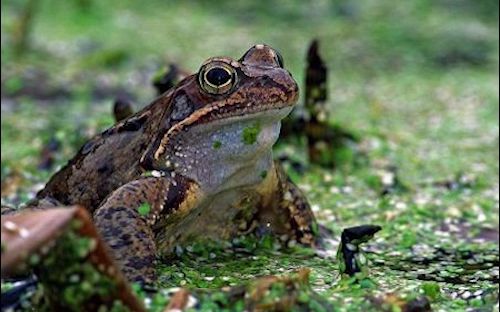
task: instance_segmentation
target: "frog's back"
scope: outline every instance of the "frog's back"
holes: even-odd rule
[[[158,126],[157,124],[161,118],[156,118],[164,112],[165,100],[159,99],[141,111],[99,134],[84,144],[75,157],[56,173],[52,177],[46,185],[37,195],[36,199],[31,205],[38,205],[41,200],[50,198],[49,202],[56,200],[58,204],[69,205],[78,204],[82,205],[91,211],[95,210],[107,195],[122,185],[139,177],[143,171],[140,165],[140,159],[150,143],[152,134]]]

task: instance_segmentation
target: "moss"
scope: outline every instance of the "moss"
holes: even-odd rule
[[[305,270],[302,270],[295,273],[276,276],[259,278],[243,284],[222,290],[215,290],[211,291],[203,290],[193,290],[191,294],[198,299],[198,303],[197,308],[188,311],[246,311],[250,310],[263,311],[331,311],[332,309],[325,299],[317,295],[310,287]]]
[[[114,282],[108,277],[99,272],[94,265],[86,260],[88,255],[95,247],[95,241],[91,238],[81,236],[73,229],[79,225],[75,223],[72,229],[67,230],[57,241],[56,245],[46,257],[40,260],[37,266],[38,270],[39,278],[42,283],[41,290],[52,304],[62,308],[67,311],[79,311],[97,297],[106,298],[116,291]],[[113,302],[111,311],[127,311],[125,307],[119,302]]]
[[[257,123],[252,126],[250,126],[244,129],[242,133],[242,142],[247,145],[251,145],[255,143],[260,132],[261,131],[261,127],[259,123]]]

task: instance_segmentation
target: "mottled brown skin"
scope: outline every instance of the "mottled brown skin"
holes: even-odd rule
[[[81,204],[93,212],[95,224],[128,278],[133,281],[150,282],[155,279],[154,264],[158,256],[168,255],[176,245],[186,244],[195,239],[229,239],[234,236],[252,232],[272,234],[307,245],[315,246],[315,219],[302,193],[288,178],[279,165],[272,160],[272,146],[277,139],[281,120],[290,112],[298,98],[298,85],[284,68],[278,54],[268,46],[258,45],[250,49],[239,61],[228,58],[213,58],[206,61],[198,74],[187,77],[175,88],[162,95],[143,110],[124,120],[87,142],[75,157],[51,179],[30,206],[34,207]],[[205,75],[214,66],[226,69],[231,75],[230,84],[220,85],[209,84]],[[253,139],[242,139],[251,127],[259,130]],[[138,208],[146,204],[150,206],[149,213],[141,215]],[[144,176],[153,171],[153,176]]]
[[[84,145],[73,159],[50,179],[45,188],[38,193],[36,199],[28,205],[35,206],[57,204],[70,205],[75,202],[87,207],[91,212],[95,210],[107,195],[125,183],[139,178],[144,171],[139,164],[140,157],[160,127],[161,117],[168,105],[168,98],[160,97],[143,110],[119,123],[93,138]]]

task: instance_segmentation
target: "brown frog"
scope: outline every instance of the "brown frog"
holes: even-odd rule
[[[298,98],[298,86],[288,71],[284,69],[281,56],[269,46],[257,45],[249,49],[239,61],[224,57],[215,57],[204,62],[198,73],[186,78],[142,110],[120,122],[87,142],[67,165],[54,175],[29,206],[38,208],[54,206],[81,204],[93,213],[94,222],[126,275],[131,281],[148,282],[155,278],[155,260],[170,253],[175,246],[185,244],[195,239],[220,240],[255,231],[264,232],[311,246],[316,244],[316,223],[312,212],[301,192],[288,178],[278,163],[273,161],[272,147],[278,138],[281,120],[289,114]]]

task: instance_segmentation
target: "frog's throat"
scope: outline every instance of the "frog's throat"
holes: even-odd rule
[[[255,185],[261,182],[273,166],[272,148],[278,139],[281,125],[281,120],[290,112],[291,108],[287,108],[262,112],[243,117],[229,118],[195,126],[177,136],[172,151],[165,155],[166,167],[172,168],[174,173],[188,177],[196,181],[206,193],[215,193],[232,188]]]

